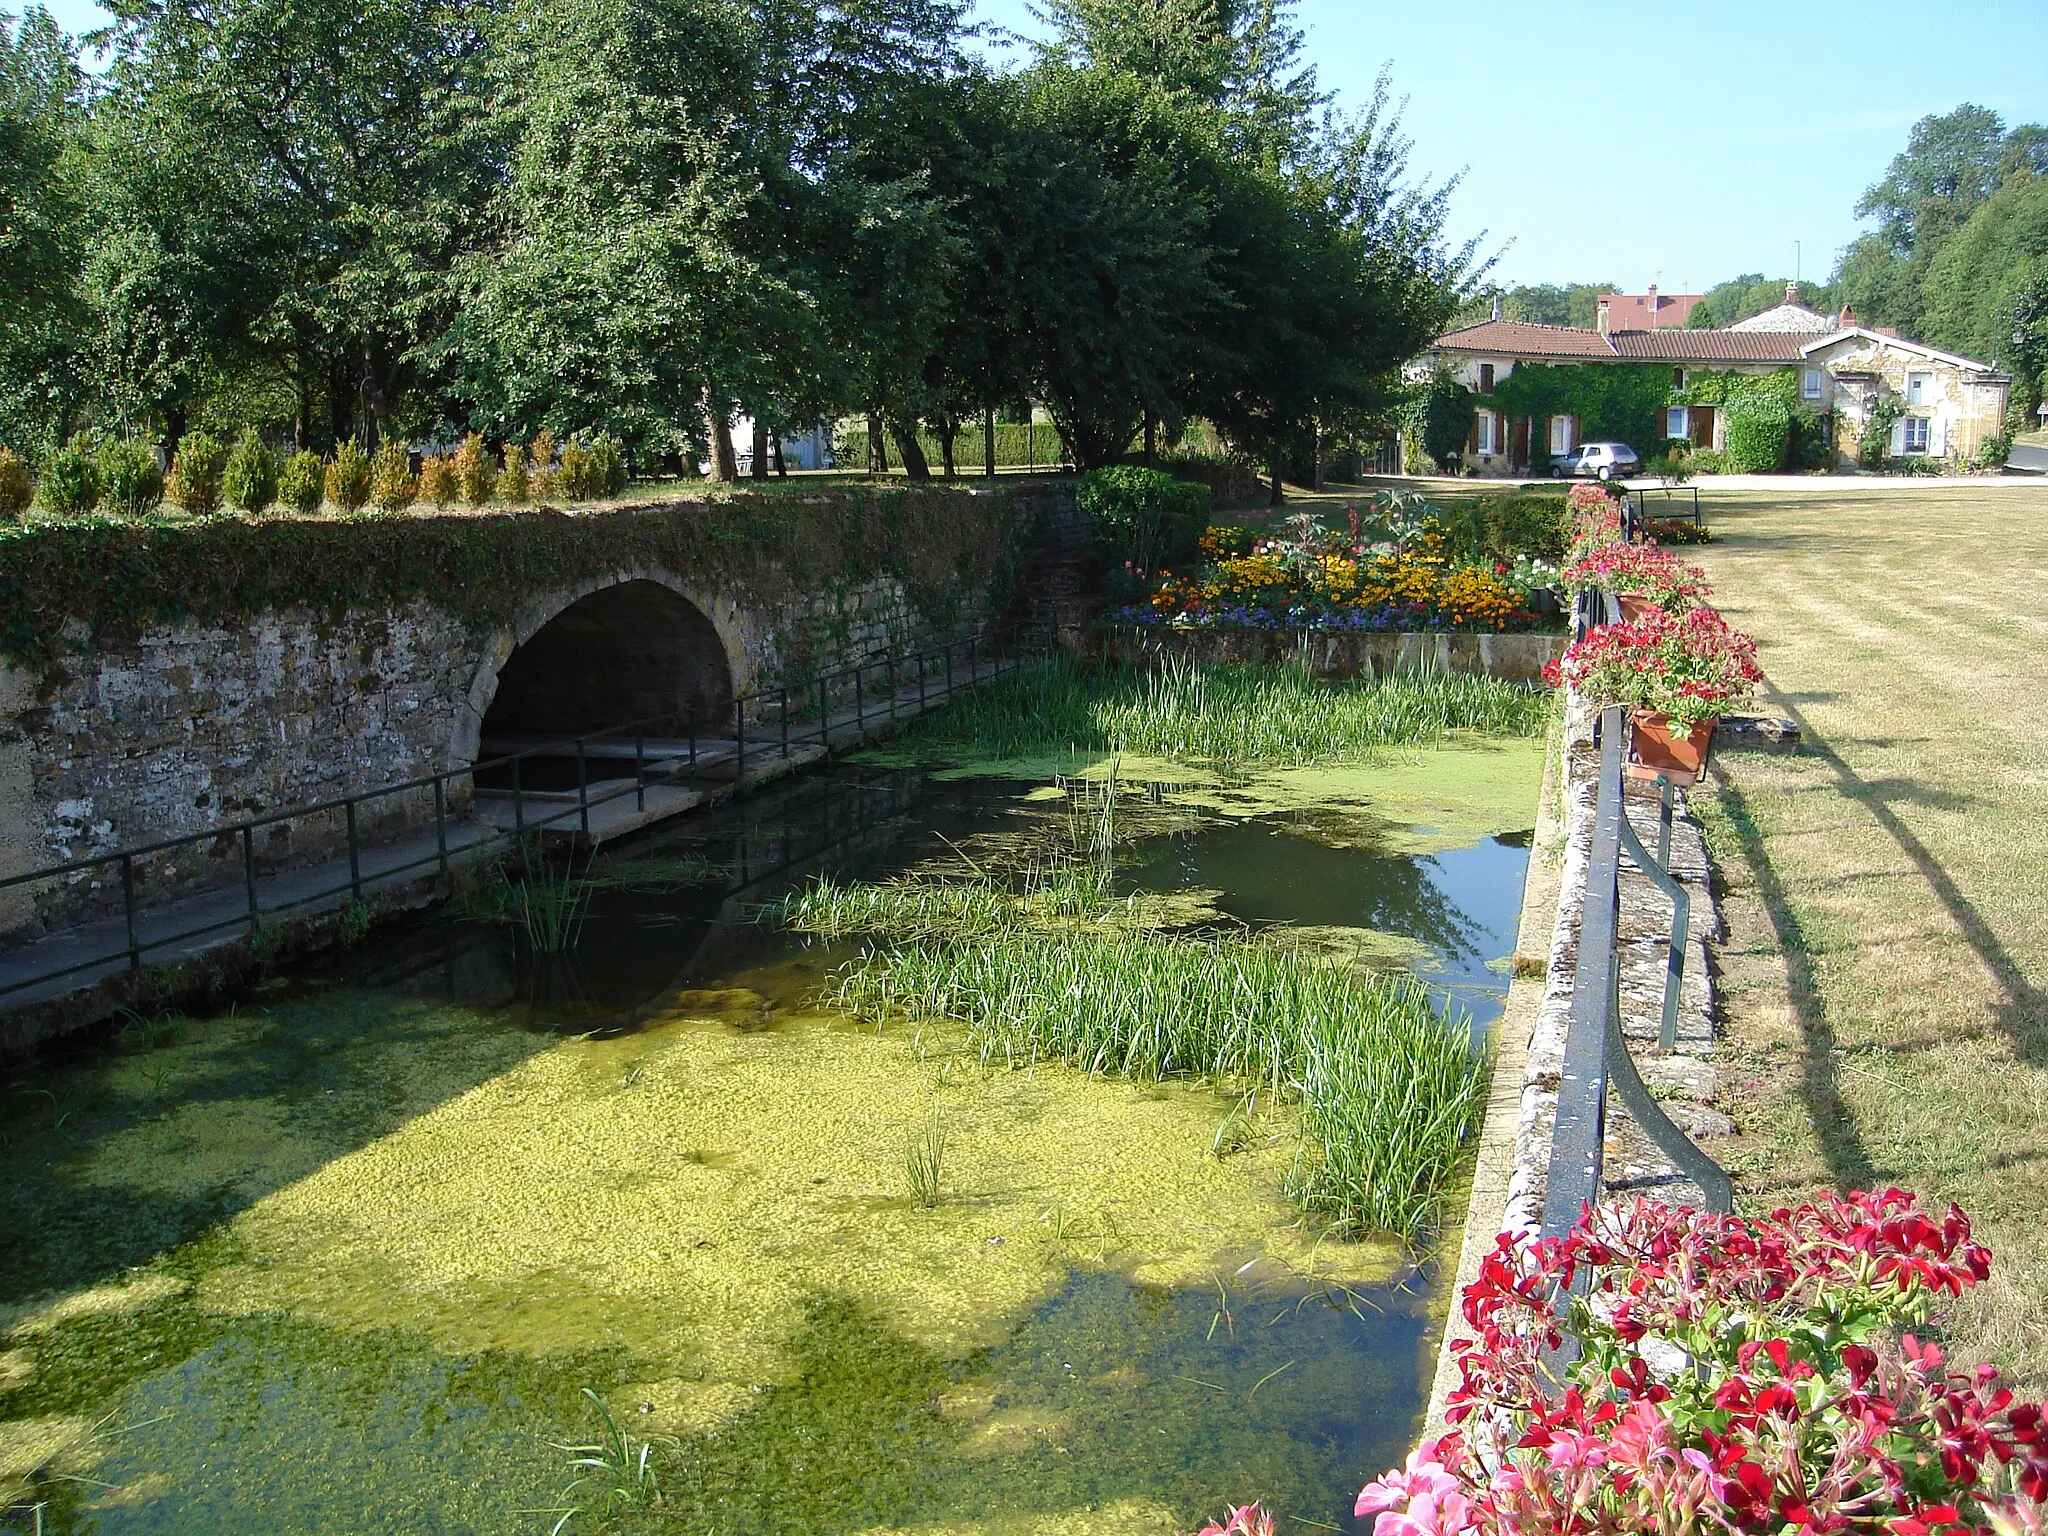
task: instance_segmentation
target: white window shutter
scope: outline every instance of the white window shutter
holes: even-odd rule
[[[1947,451],[1946,438],[1947,423],[1945,418],[1937,417],[1930,422],[1929,429],[1928,452],[1931,456],[1940,457],[1945,456]]]
[[[1905,452],[1905,441],[1906,427],[1905,422],[1902,418],[1892,426],[1889,452],[1894,456],[1902,456]]]

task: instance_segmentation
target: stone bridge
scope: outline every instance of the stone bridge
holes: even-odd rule
[[[710,736],[729,729],[736,695],[1014,621],[1020,577],[1045,529],[1070,517],[1071,490],[1044,482],[1015,488],[762,495],[718,502],[651,502],[582,512],[461,513],[362,520],[205,523],[186,528],[59,530],[0,552],[0,641],[10,654],[0,677],[0,877],[193,833],[473,765],[497,741],[571,737],[663,714]],[[17,941],[108,909],[112,871],[0,892],[0,929]],[[224,837],[161,856],[148,877],[159,891],[239,878],[240,840]],[[332,836],[300,820],[265,829],[260,855],[271,867],[331,852]],[[426,791],[387,798],[381,836],[432,813]]]

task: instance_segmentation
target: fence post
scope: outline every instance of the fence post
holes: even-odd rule
[[[137,916],[135,904],[135,888],[133,856],[124,854],[121,861],[128,961],[131,972],[140,970],[141,966]]]
[[[865,745],[865,720],[864,697],[862,684],[863,664],[856,661],[853,669],[856,710],[856,728],[858,743]]]
[[[953,650],[958,642],[948,640],[944,652],[946,684],[946,699],[950,703],[954,696]]]
[[[515,754],[511,760],[512,767],[515,820],[515,835],[522,839],[524,830],[523,799],[521,780],[523,758]]]
[[[742,786],[744,777],[744,768],[746,751],[743,701],[736,697],[734,704],[735,739],[736,743],[736,769],[735,784],[736,790]]]
[[[916,654],[918,673],[918,713],[920,717],[926,710],[927,654],[921,651]]]
[[[579,827],[581,836],[587,841],[589,837],[589,807],[587,791],[587,768],[585,738],[579,736],[576,740],[578,779],[579,813]]]
[[[819,725],[819,740],[822,749],[829,754],[830,747],[828,718],[827,682],[824,673],[817,678]]]
[[[441,775],[436,774],[433,781],[435,807],[438,868],[439,873],[444,879],[449,873],[449,860],[446,819],[446,784]]]
[[[644,811],[645,805],[644,734],[644,730],[636,730],[635,747],[636,810]]]
[[[785,762],[789,755],[789,689],[786,683],[780,686],[780,753]]]
[[[897,718],[898,706],[898,683],[896,658],[891,650],[886,659],[889,696],[888,719],[893,722]]]
[[[360,903],[362,897],[358,832],[355,800],[351,798],[345,802],[345,807],[349,852],[352,900]]]
[[[252,936],[258,932],[260,927],[255,865],[253,850],[253,826],[245,821],[242,830],[242,845],[245,888],[248,910],[250,932]]]

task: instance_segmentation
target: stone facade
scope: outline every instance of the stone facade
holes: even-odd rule
[[[1862,433],[1879,401],[1888,398],[1902,402],[1906,415],[1892,427],[1890,450],[1894,456],[1970,462],[1987,439],[2002,435],[2011,379],[1987,366],[1873,332],[1858,330],[1824,340],[1808,362],[1824,371],[1825,397],[1816,407],[1834,413],[1837,454],[1844,467],[1855,464]],[[1927,424],[1909,440],[1907,423],[1916,420]]]

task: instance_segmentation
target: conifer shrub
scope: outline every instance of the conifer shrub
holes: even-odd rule
[[[0,446],[0,519],[10,522],[18,521],[23,517],[33,499],[34,487],[26,463],[10,449]]]
[[[528,448],[528,474],[530,495],[537,502],[550,500],[557,494],[559,477],[557,467],[558,443],[551,429],[543,428],[535,436]]]
[[[476,432],[467,435],[454,457],[453,469],[462,499],[471,506],[481,506],[490,501],[493,475],[483,437]]]
[[[590,451],[584,444],[573,440],[561,446],[556,488],[562,497],[571,502],[593,499],[601,493],[598,488],[600,476]]]
[[[457,478],[452,458],[446,455],[432,455],[423,460],[419,476],[419,494],[421,499],[430,502],[438,509],[445,508],[457,498],[458,490]]]
[[[523,505],[529,500],[530,489],[525,448],[517,443],[507,443],[503,451],[502,466],[496,478],[496,496],[502,502],[512,505]]]
[[[142,517],[155,510],[163,501],[165,482],[153,449],[147,444],[133,439],[112,440],[101,448],[97,462],[102,506],[119,516]]]
[[[325,498],[325,470],[319,455],[303,448],[288,457],[279,474],[278,496],[282,504],[299,514],[309,516],[318,512]]]
[[[223,478],[228,458],[228,449],[219,439],[204,431],[191,431],[182,436],[164,487],[165,494],[172,503],[191,515],[209,515],[221,507]]]
[[[278,464],[276,456],[253,427],[243,430],[228,458],[221,485],[227,502],[253,516],[260,515],[276,502],[278,495]]]
[[[74,516],[89,513],[98,506],[101,492],[97,455],[91,445],[83,438],[74,438],[47,457],[37,484],[37,491],[46,509],[59,515]]]
[[[1791,414],[1781,400],[1769,395],[1755,394],[1736,397],[1726,408],[1727,419],[1726,456],[1737,473],[1770,473],[1784,468],[1790,443]]]
[[[371,478],[371,499],[380,510],[389,513],[399,512],[411,505],[418,493],[418,484],[411,470],[408,451],[403,444],[388,440],[378,448],[373,460]]]
[[[369,458],[352,439],[340,444],[326,469],[325,484],[327,498],[344,513],[355,514],[368,502],[371,492],[371,466]]]
[[[628,482],[627,470],[620,445],[609,433],[601,433],[593,442],[591,452],[598,471],[598,481],[595,493],[602,496],[617,496],[624,491]]]

